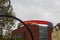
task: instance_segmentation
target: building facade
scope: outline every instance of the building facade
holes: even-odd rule
[[[52,40],[60,40],[60,23],[58,23],[53,29],[52,36]]]
[[[33,21],[33,22],[30,21],[31,22],[27,21],[27,23],[25,22],[28,26],[29,27],[33,35],[34,40],[52,40],[52,30],[53,30],[53,27],[48,22],[42,21],[42,22],[41,21],[40,22],[39,21],[37,22],[37,21]],[[19,35],[20,35],[20,37],[24,38],[22,40],[32,40],[31,36],[28,30],[27,30],[24,25],[21,24],[20,22],[18,29],[17,29],[12,32],[12,35],[16,37],[19,37]],[[44,25],[37,25],[37,24],[44,24],[48,26],[44,26]],[[41,22],[41,23],[40,23]],[[21,35],[20,34],[21,34]]]
[[[23,38],[22,40],[32,40],[31,36],[28,30],[24,26],[15,30],[12,33],[13,36],[17,36],[17,37],[19,36]],[[34,40],[39,40],[39,26],[36,25],[28,25],[29,28],[29,27],[32,33],[34,38]],[[19,35],[20,34],[20,35]],[[17,40],[17,39],[16,39]],[[21,40],[21,39],[20,40]]]

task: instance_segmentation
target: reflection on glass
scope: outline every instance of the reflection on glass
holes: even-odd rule
[[[39,40],[48,40],[48,31],[47,27],[43,26],[40,26],[39,29]]]

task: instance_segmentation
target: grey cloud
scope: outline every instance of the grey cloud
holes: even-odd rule
[[[59,19],[60,21],[59,17],[60,19],[60,0],[11,0],[14,10],[16,13],[16,15],[17,17],[22,19],[23,20],[36,19],[40,19],[52,22],[55,24],[59,22],[60,22]]]

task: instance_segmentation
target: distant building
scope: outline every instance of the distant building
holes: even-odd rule
[[[27,24],[31,31],[33,35],[34,39],[35,40],[52,40],[52,35],[53,25],[51,25],[51,23],[44,21],[29,21],[31,22],[27,21],[25,23],[27,22]],[[19,35],[23,37],[23,40],[31,40],[31,37],[29,32],[26,28],[25,26],[20,23],[18,29],[14,30],[12,33],[13,36],[15,36],[19,37]],[[43,25],[37,25],[39,24],[45,24]]]
[[[52,40],[60,40],[60,23],[58,23],[53,29],[52,36]]]
[[[24,40],[32,40],[32,39],[28,30],[23,26],[23,27],[17,29],[12,32],[12,35],[15,36],[19,37],[20,35],[23,39]],[[31,25],[33,24],[27,26],[30,28],[30,29],[33,35],[34,39],[35,40],[39,40],[39,26],[35,25]]]

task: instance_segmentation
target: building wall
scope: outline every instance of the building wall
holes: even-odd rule
[[[22,33],[24,40],[31,40],[31,37],[29,32],[24,26],[22,27],[17,29],[12,32],[13,35],[17,35],[18,33]],[[40,29],[39,31],[39,26],[34,24],[33,26],[33,24],[29,24],[28,26],[30,29],[33,35],[34,39],[35,40],[40,40],[39,37],[39,33]],[[48,34],[47,33],[48,36],[48,40],[52,40],[52,33],[53,27],[48,27],[48,32],[47,30]],[[25,34],[25,35],[24,36],[24,34]]]
[[[53,29],[52,36],[52,40],[60,40],[60,23],[58,23]]]
[[[52,36],[52,40],[58,40],[57,37],[57,32],[55,28],[53,28]]]
[[[52,40],[60,40],[60,30],[54,30],[52,34]]]
[[[53,27],[48,27],[48,40],[52,40],[52,33]]]
[[[14,31],[12,33],[13,36],[19,34],[17,33],[22,33],[22,34],[24,38],[24,40],[32,40],[29,32],[25,27],[20,27],[22,28],[17,29]],[[35,40],[39,40],[39,26],[35,25],[31,24],[33,25],[28,25],[28,26],[30,29],[33,35],[34,39]]]

